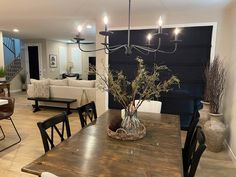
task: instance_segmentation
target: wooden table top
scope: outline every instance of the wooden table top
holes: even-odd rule
[[[139,118],[145,125],[147,130],[147,134],[143,139],[135,141],[123,141],[115,140],[107,136],[106,129],[111,119],[119,120],[120,116],[120,110],[108,110],[98,118],[95,124],[85,128],[57,146],[47,153],[28,165],[22,168],[23,172],[39,175],[44,171],[47,171],[61,177],[86,177],[90,176],[109,177],[141,177],[145,176],[160,177],[183,177],[182,166],[182,155],[180,131],[180,124],[178,116],[164,114],[144,113],[138,113]]]

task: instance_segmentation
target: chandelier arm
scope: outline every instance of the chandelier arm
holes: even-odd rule
[[[133,45],[134,49],[135,48],[137,49],[135,50],[140,49],[144,51],[151,52],[152,53],[156,51],[155,49],[148,47],[137,45]]]
[[[80,43],[78,43],[78,45],[79,49],[83,52],[94,52],[104,50],[106,48],[102,48],[91,50],[85,50],[81,48]]]
[[[157,50],[159,50],[161,46],[161,38],[158,38],[158,45]]]
[[[129,4],[128,15],[128,42],[127,40],[128,44],[126,44],[130,47],[131,46],[130,41],[130,31],[131,21],[130,23],[131,19],[131,0],[129,0]]]
[[[171,54],[176,52],[177,48],[177,43],[175,43],[175,46],[173,50],[171,51],[167,51],[161,50],[157,48],[158,49],[154,49],[149,47],[147,47],[136,45],[132,45],[139,49],[150,52],[154,53],[155,52],[163,53],[167,54]]]
[[[145,54],[144,50],[143,52],[142,49],[140,49],[135,46],[133,46],[133,48],[144,55],[147,55],[145,56],[149,55],[149,51],[148,50]],[[146,50],[145,49],[145,51],[146,51]]]
[[[176,52],[177,48],[177,43],[175,43],[175,46],[173,50],[171,51],[158,50],[159,53],[170,54],[172,54]]]
[[[115,45],[113,46],[105,45],[106,49],[109,50],[115,49],[122,46],[125,46],[125,44],[121,45]]]
[[[107,48],[106,49],[112,52],[112,51],[116,51],[122,48],[125,48],[126,45],[119,45],[119,46],[112,48],[109,47]]]

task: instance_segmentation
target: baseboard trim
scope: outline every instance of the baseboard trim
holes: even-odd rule
[[[19,89],[17,90],[10,90],[10,93],[14,93],[21,92],[23,90]]]
[[[225,144],[228,150],[228,152],[231,158],[235,165],[236,165],[236,156],[234,152],[232,150],[230,146],[226,140],[225,143]]]

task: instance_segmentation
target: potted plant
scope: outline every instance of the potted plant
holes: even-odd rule
[[[0,67],[0,81],[5,81],[6,80],[6,76],[5,78],[6,75],[6,72],[4,68],[5,67]]]
[[[204,107],[200,110],[199,111],[200,117],[199,122],[201,126],[205,126],[204,125],[207,120],[209,120],[210,104],[209,102],[210,98],[210,90],[209,86],[210,82],[209,77],[209,66],[206,66],[205,70],[204,71],[204,83],[205,83],[203,99],[201,102],[203,106]]]
[[[171,89],[174,84],[179,84],[179,80],[176,76],[172,75],[164,80],[160,81],[160,73],[169,70],[166,66],[160,66],[154,65],[153,71],[148,71],[145,67],[144,63],[142,59],[137,57],[138,66],[135,79],[129,82],[123,72],[124,71],[112,71],[108,69],[105,74],[99,74],[93,66],[90,70],[98,75],[98,81],[97,85],[100,90],[108,92],[113,95],[114,99],[120,103],[125,110],[125,116],[121,123],[120,128],[116,129],[115,131],[108,127],[108,135],[112,137],[117,139],[128,140],[132,140],[139,139],[145,136],[146,132],[146,129],[139,119],[138,120],[137,110],[142,104],[144,100],[151,100],[155,97],[159,97],[161,92],[166,92]],[[135,100],[139,101],[135,105]]]
[[[215,57],[215,58],[210,67],[209,74],[209,97],[210,107],[209,120],[205,123],[204,127],[204,131],[206,135],[206,142],[210,151],[217,152],[221,151],[223,147],[223,143],[225,139],[226,135],[226,128],[223,122],[223,115],[220,111],[220,107],[222,98],[224,92],[225,80],[225,71],[223,63],[220,61],[219,57]]]
[[[22,91],[26,91],[27,86],[26,88],[27,74],[28,73],[24,71],[20,73],[20,78],[22,85]]]

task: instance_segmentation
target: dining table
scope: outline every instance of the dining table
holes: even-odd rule
[[[167,114],[150,113],[138,112],[138,117],[145,126],[146,128],[146,136],[141,139],[133,141],[125,141],[113,139],[107,135],[107,129],[112,125],[118,124],[121,120],[121,114],[120,110],[110,109],[97,118],[97,120],[81,130],[66,140],[62,142],[46,153],[21,169],[24,172],[40,176],[41,172],[49,172],[61,177],[182,177],[183,175],[181,138],[180,123],[179,116]]]

